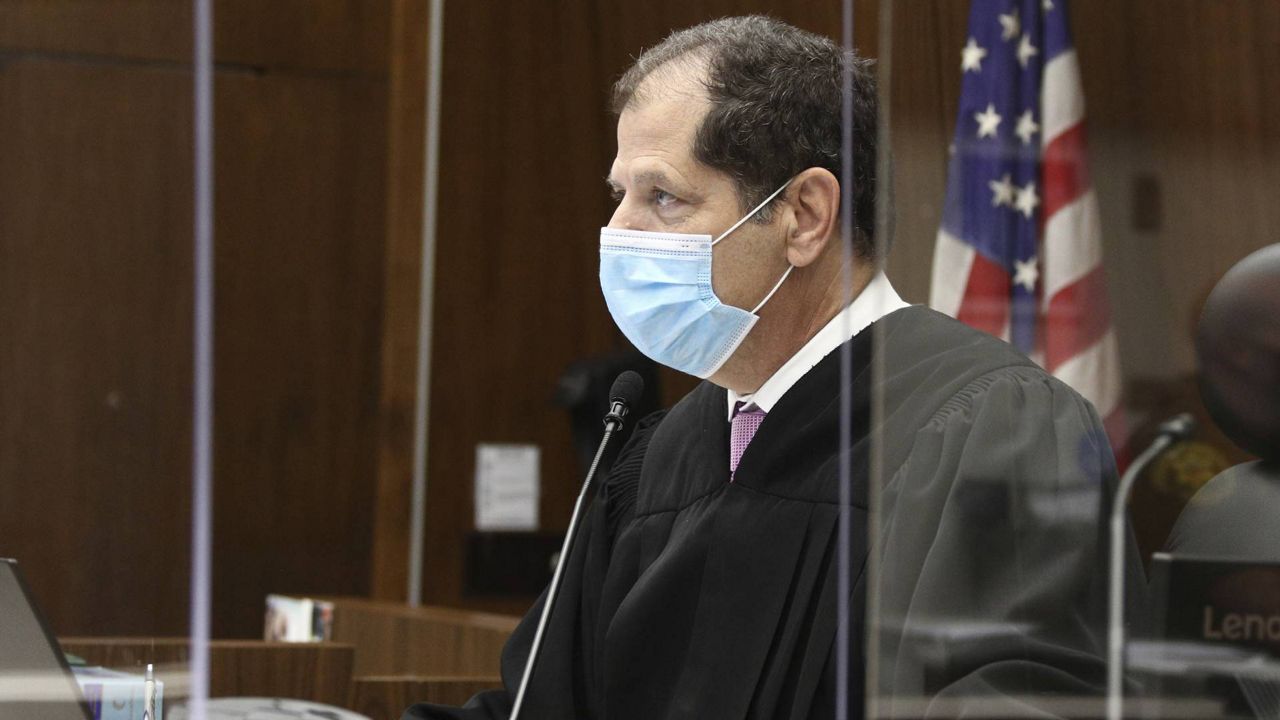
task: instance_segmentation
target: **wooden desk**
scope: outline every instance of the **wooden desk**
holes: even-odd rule
[[[435,607],[411,608],[401,604],[342,597],[326,598],[334,603],[333,643],[286,643],[257,640],[212,640],[210,646],[210,697],[257,696],[303,699],[349,708],[378,720],[398,720],[405,708],[417,701],[459,705],[481,690],[502,687],[498,674],[502,647],[520,620],[515,617]],[[187,697],[190,650],[189,638],[101,637],[68,637],[60,640],[65,651],[83,658],[90,664],[140,673],[148,662],[156,665],[157,677],[165,682],[166,699],[171,701]]]
[[[354,650],[351,645],[339,643],[280,643],[257,640],[213,640],[210,644],[210,697],[249,696],[282,697],[308,700],[346,707],[350,699]],[[187,696],[190,650],[189,638],[106,637],[102,638],[68,637],[60,640],[64,651],[84,658],[88,664],[141,673],[147,663],[155,663],[158,680],[164,680],[166,700],[175,700]]]
[[[261,696],[294,698],[350,708],[375,720],[398,720],[405,708],[418,701],[460,705],[478,692],[503,686],[497,671],[504,644],[521,619],[510,616],[435,607],[414,607],[350,597],[324,598],[334,603],[333,643],[291,643],[254,641],[211,641],[209,648],[209,697]],[[83,658],[88,664],[141,673],[148,661],[156,665],[156,676],[165,682],[165,700],[174,701],[187,696],[191,641],[187,638],[60,638],[64,651]]]
[[[325,598],[334,603],[333,642],[351,644],[355,649],[354,676],[498,677],[502,647],[519,622],[519,617],[435,607],[412,608],[402,604],[355,598]]]

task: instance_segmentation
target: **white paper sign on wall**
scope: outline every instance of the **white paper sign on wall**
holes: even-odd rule
[[[540,447],[530,444],[512,444],[480,443],[476,449],[475,502],[475,528],[481,531],[517,530],[524,531],[537,531],[540,488]]]

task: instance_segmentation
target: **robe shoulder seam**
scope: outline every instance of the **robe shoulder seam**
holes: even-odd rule
[[[650,441],[654,433],[668,413],[665,409],[648,414],[637,422],[632,436],[622,448],[600,486],[605,502],[609,536],[616,537],[623,527],[627,526],[635,516],[635,509],[641,476]]]
[[[687,502],[675,508],[668,508],[649,510],[642,512],[635,512],[631,518],[631,522],[644,518],[669,513],[678,513],[699,502],[711,496],[724,491],[728,487],[729,483],[727,481],[722,485],[717,486],[706,492],[692,498]]]
[[[946,421],[956,414],[970,409],[976,397],[989,390],[1000,380],[1009,380],[1031,382],[1042,382],[1051,385],[1055,379],[1045,371],[1028,361],[1028,364],[1009,365],[991,370],[971,380],[943,403],[924,425],[922,429],[932,428]]]
[[[639,519],[669,513],[678,513],[699,502],[715,494],[726,491],[732,483],[726,482],[723,486],[719,486],[707,492],[692,498],[686,503],[674,508],[667,508],[635,513],[631,519],[632,522]],[[744,484],[738,486],[743,490],[764,496],[788,501],[835,507],[840,507],[839,502],[811,498],[797,497],[771,492]],[[857,503],[851,503],[851,507],[867,510],[865,505]]]
[[[781,494],[769,491],[743,484],[740,487],[748,491],[769,497],[796,502],[806,503],[814,505],[824,505],[834,507],[840,507],[841,503],[837,501],[832,501],[810,498],[798,497]],[[853,502],[850,507],[866,510],[867,506],[864,504]]]

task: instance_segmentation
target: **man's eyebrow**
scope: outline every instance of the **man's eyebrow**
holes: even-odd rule
[[[676,185],[664,171],[643,171],[634,178],[637,185],[654,185],[667,187]],[[619,191],[623,190],[622,185],[613,179],[611,175],[604,178],[605,182],[612,190]]]

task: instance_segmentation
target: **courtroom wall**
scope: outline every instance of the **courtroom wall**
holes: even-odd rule
[[[185,634],[189,593],[192,357],[192,24],[189,3],[4,0],[0,10],[0,337],[0,555],[19,557],[56,631],[65,634]],[[376,504],[385,310],[404,306],[402,283],[386,266],[403,252],[406,209],[420,211],[421,142],[422,57],[411,59],[418,82],[404,83],[395,55],[422,49],[392,32],[407,27],[425,39],[426,24],[405,25],[404,16],[425,17],[425,2],[215,2],[215,460],[213,595],[215,636],[257,636],[266,592],[364,594],[369,591]],[[413,112],[409,154],[404,153],[403,113]]]
[[[403,598],[406,591],[424,152],[427,0],[249,2],[215,1],[217,286],[214,631],[221,636],[257,634],[264,593],[277,591]],[[190,14],[185,3],[0,0],[0,446],[0,555],[20,556],[57,630],[64,633],[185,633],[187,616],[192,263]],[[613,119],[606,110],[608,88],[632,56],[673,29],[727,14],[765,11],[813,31],[838,36],[841,6],[835,1],[667,0],[640,5],[600,0],[563,0],[547,3],[447,2],[444,26],[440,192],[435,268],[424,600],[518,613],[533,597],[477,596],[464,588],[465,541],[473,528],[472,480],[477,442],[529,442],[542,447],[542,527],[563,529],[579,482],[567,414],[550,401],[557,379],[570,362],[623,347],[596,286],[597,232],[613,210],[602,181],[614,153]],[[1129,381],[1159,395],[1193,370],[1189,331],[1198,301],[1226,267],[1272,238],[1280,206],[1270,200],[1280,181],[1280,107],[1267,82],[1280,68],[1280,6],[1268,0],[1075,1],[1073,17],[1086,94],[1094,182],[1099,196],[1114,317]],[[925,302],[957,101],[968,3],[949,0],[858,1],[857,45],[886,61],[897,222],[889,274],[908,301]],[[664,398],[671,403],[694,383],[666,372]]]

